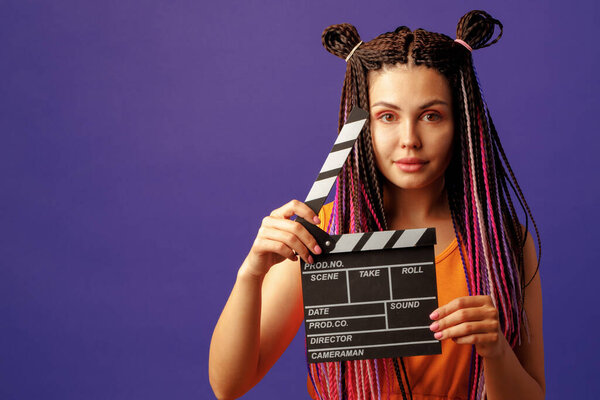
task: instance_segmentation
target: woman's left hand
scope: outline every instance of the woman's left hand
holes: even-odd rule
[[[486,295],[460,297],[455,299],[431,313],[430,318],[434,321],[430,327],[436,339],[441,340],[452,338],[456,343],[475,345],[477,353],[484,358],[493,358],[502,355],[509,345],[500,329],[498,310],[494,307],[491,297]]]

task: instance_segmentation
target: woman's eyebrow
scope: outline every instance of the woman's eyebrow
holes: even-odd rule
[[[440,99],[434,99],[425,103],[418,108],[423,109],[424,109],[429,107],[433,105],[443,105],[448,106],[450,105],[446,102]],[[383,101],[379,101],[371,105],[371,107],[381,106],[398,110],[402,110],[400,109],[402,108],[392,103],[387,102]]]

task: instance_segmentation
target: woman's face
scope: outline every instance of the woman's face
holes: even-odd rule
[[[451,90],[447,79],[436,70],[422,66],[400,64],[369,72],[368,76],[370,111],[370,124],[374,153],[379,170],[391,184],[404,189],[419,189],[441,181],[451,158],[454,127]]]

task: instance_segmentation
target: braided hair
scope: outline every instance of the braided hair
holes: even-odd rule
[[[452,159],[445,173],[445,180],[453,226],[458,243],[469,295],[490,295],[498,311],[501,329],[512,348],[520,343],[527,326],[524,304],[524,289],[534,277],[525,282],[523,252],[530,218],[535,231],[541,257],[541,243],[537,227],[503,149],[488,108],[483,99],[473,64],[471,52],[462,44],[445,35],[420,29],[412,31],[405,25],[362,44],[355,26],[345,23],[326,28],[322,35],[322,42],[327,51],[347,61],[339,114],[339,130],[354,105],[369,111],[367,73],[387,65],[412,63],[435,69],[448,80],[452,92],[455,127]],[[383,178],[375,164],[370,126],[367,122],[338,178],[329,232],[336,234],[383,230],[388,229],[383,201]],[[380,399],[382,393],[390,393],[393,379],[398,382],[403,398],[413,398],[402,358],[309,364],[309,375],[319,399]],[[502,24],[484,11],[474,10],[465,14],[458,22],[456,36],[474,49],[487,47],[497,42],[502,35]],[[485,398],[483,362],[472,347],[469,399]],[[518,201],[525,215],[525,232],[521,226],[510,190]],[[500,33],[492,40],[497,25]]]

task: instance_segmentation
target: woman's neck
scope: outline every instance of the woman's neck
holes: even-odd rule
[[[386,212],[388,224],[388,229],[407,229],[433,225],[437,222],[450,220],[451,216],[443,177],[440,179],[424,188],[416,189],[402,189],[388,182],[384,182],[384,208]]]

